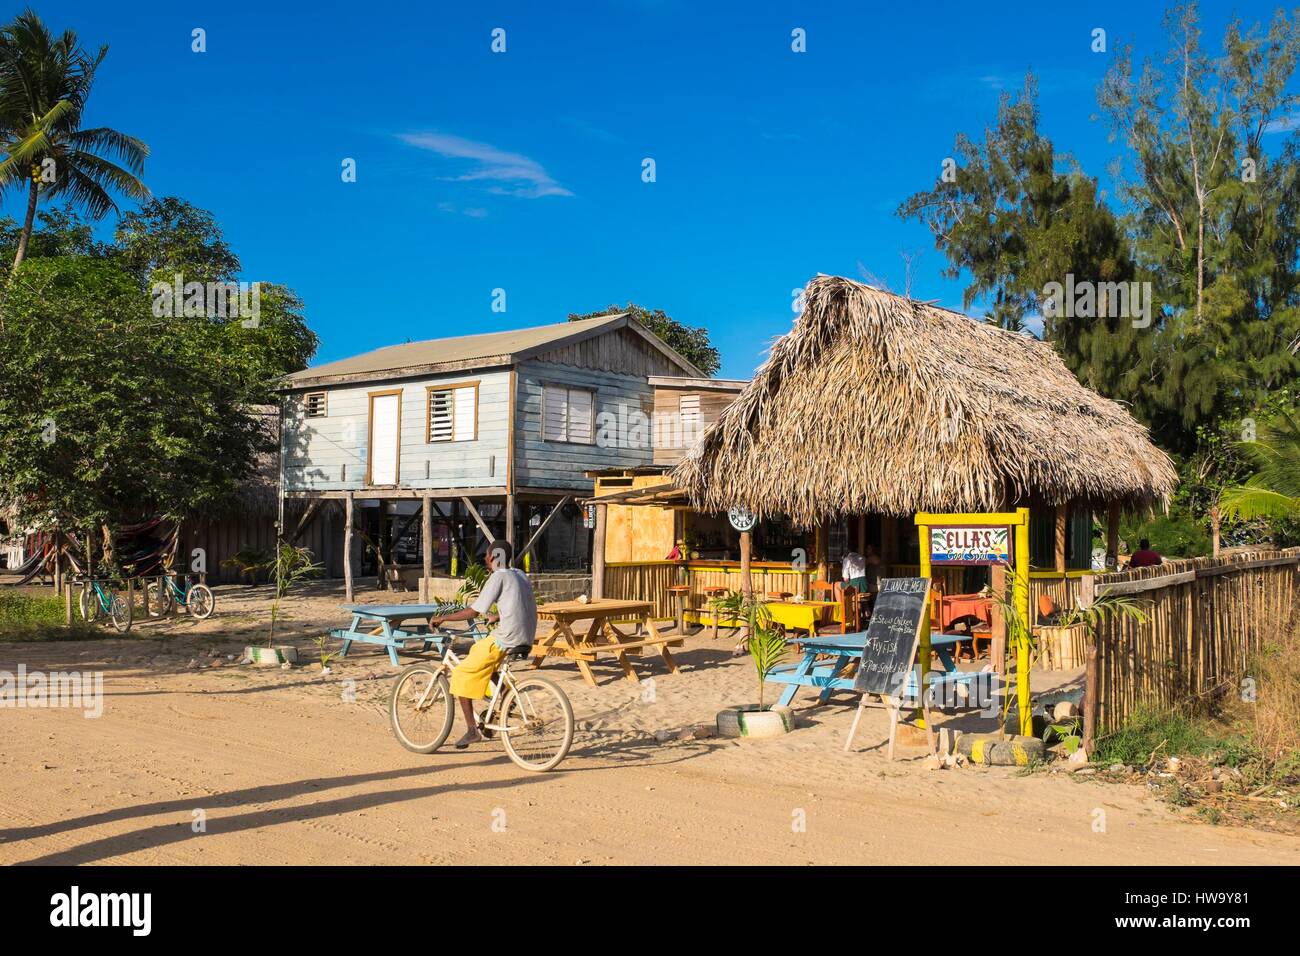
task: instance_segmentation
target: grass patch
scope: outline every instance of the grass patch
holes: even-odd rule
[[[1252,748],[1246,739],[1237,735],[1226,734],[1206,720],[1196,719],[1181,714],[1148,710],[1138,712],[1122,729],[1098,741],[1096,759],[1104,764],[1118,763],[1144,768],[1155,759],[1171,756],[1186,757],[1204,757],[1219,755],[1223,764],[1236,767],[1249,760]]]
[[[1201,719],[1173,712],[1139,711],[1123,729],[1099,740],[1095,759],[1104,765],[1119,763],[1144,775],[1148,787],[1171,807],[1194,808],[1197,818],[1212,825],[1237,825],[1295,834],[1300,831],[1300,800],[1295,792],[1295,760],[1277,760],[1267,749],[1271,739],[1259,733],[1258,723],[1241,713],[1242,704],[1228,712]],[[1168,757],[1178,757],[1181,763],[1176,772],[1169,768]]]
[[[55,641],[69,641],[95,639],[107,636],[104,630],[76,620],[71,628],[65,626],[65,602],[57,596],[39,596],[18,592],[0,591],[0,642]]]

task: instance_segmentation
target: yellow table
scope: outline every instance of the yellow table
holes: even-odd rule
[[[779,601],[765,602],[774,623],[779,624],[788,629],[807,631],[811,635],[815,635],[817,626],[827,622],[828,615],[832,621],[841,621],[843,610],[840,602],[809,600],[803,601]]]

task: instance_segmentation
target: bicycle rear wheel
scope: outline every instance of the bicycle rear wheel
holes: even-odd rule
[[[118,632],[125,632],[130,629],[133,619],[133,608],[127,600],[115,592],[111,590],[110,597],[111,621]]]
[[[452,728],[454,713],[448,682],[441,668],[426,664],[415,664],[406,668],[398,678],[390,698],[389,713],[392,730],[402,746],[411,751],[423,754],[433,753],[444,743]]]
[[[192,617],[199,620],[207,619],[213,612],[215,607],[215,598],[209,587],[202,584],[195,584],[188,591],[186,597],[187,606]]]
[[[521,768],[536,772],[549,771],[559,764],[567,754],[573,741],[575,722],[570,702],[561,689],[547,678],[530,675],[513,679],[513,685],[504,704],[501,735],[508,755]]]

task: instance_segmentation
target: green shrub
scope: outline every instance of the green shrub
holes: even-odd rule
[[[1209,555],[1212,550],[1212,542],[1203,522],[1183,511],[1175,510],[1167,515],[1160,515],[1146,522],[1121,524],[1121,535],[1130,554],[1138,549],[1138,543],[1143,538],[1149,539],[1152,548],[1166,558],[1179,558]]]

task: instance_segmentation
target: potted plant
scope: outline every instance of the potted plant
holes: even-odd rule
[[[784,634],[774,626],[766,603],[738,592],[732,592],[710,602],[711,610],[742,622],[747,636],[744,645],[754,663],[758,681],[758,703],[730,706],[716,714],[717,735],[724,737],[771,737],[783,735],[794,728],[793,709],[787,706],[765,704],[765,684],[768,676],[786,656],[788,647]]]
[[[323,565],[314,561],[312,551],[282,542],[275,555],[266,566],[273,576],[275,587],[270,614],[270,627],[265,647],[247,646],[244,652],[246,658],[254,663],[263,664],[276,664],[295,663],[297,659],[297,648],[291,645],[276,645],[274,641],[276,628],[279,619],[280,603],[289,591],[305,580],[319,576],[323,570]]]

